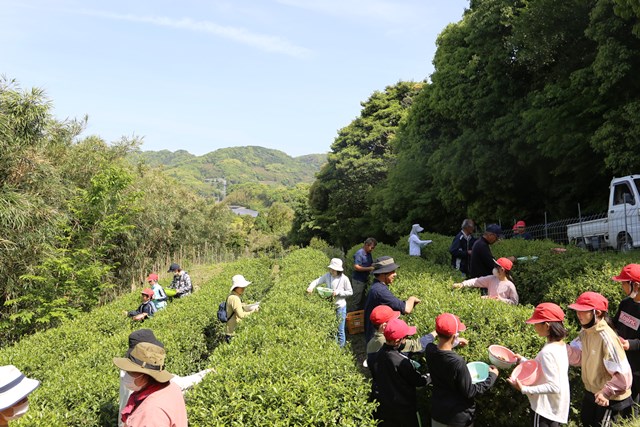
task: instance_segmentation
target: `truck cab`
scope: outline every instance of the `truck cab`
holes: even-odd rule
[[[613,179],[610,186],[610,194],[608,215],[609,231],[610,239],[616,239],[610,242],[610,246],[619,249],[631,249],[629,248],[640,246],[640,222],[639,211],[640,193],[638,188],[640,184],[640,176],[631,175],[626,177],[618,178]]]
[[[569,240],[579,246],[591,249],[600,249],[608,247],[620,250],[626,250],[640,246],[640,175],[630,175],[625,177],[613,178],[610,184],[608,211],[605,218],[588,221],[581,221],[567,226],[567,233]]]

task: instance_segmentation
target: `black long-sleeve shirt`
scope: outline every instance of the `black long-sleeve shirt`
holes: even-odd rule
[[[468,252],[473,246],[476,240],[472,235],[466,236],[461,230],[453,239],[449,249],[452,256],[451,261],[452,267],[460,270],[463,274],[468,274],[469,270],[470,256]]]
[[[492,275],[492,271],[495,266],[494,259],[491,251],[489,242],[483,237],[482,237],[476,241],[473,246],[471,255],[469,273],[469,278],[474,278]]]
[[[385,343],[382,348],[378,351],[372,370],[373,376],[377,386],[378,393],[377,397],[381,404],[396,407],[402,407],[409,411],[415,412],[417,406],[416,401],[416,387],[425,386],[429,383],[429,378],[425,375],[421,375],[414,367],[410,360],[396,349],[390,345]]]
[[[431,413],[434,420],[450,426],[466,426],[475,417],[475,396],[483,393],[490,389],[498,378],[494,373],[490,373],[487,379],[474,385],[464,359],[453,351],[440,350],[434,343],[427,345],[425,356],[430,373],[433,389],[431,400]]]

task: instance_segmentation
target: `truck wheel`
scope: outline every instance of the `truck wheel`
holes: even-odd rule
[[[633,249],[633,242],[631,237],[627,234],[625,240],[625,234],[621,234],[623,235],[618,236],[617,243],[617,248],[618,250],[623,252],[627,252]]]
[[[576,246],[581,249],[586,250],[588,248],[584,240],[585,239],[580,239],[580,240],[576,242]]]

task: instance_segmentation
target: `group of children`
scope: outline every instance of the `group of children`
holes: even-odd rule
[[[569,343],[564,343],[568,333],[563,324],[566,313],[557,305],[548,301],[537,305],[527,323],[532,325],[539,336],[546,338],[546,342],[535,358],[540,373],[533,385],[525,385],[517,379],[508,379],[509,384],[528,397],[532,409],[534,426],[556,427],[568,422],[570,406],[569,365],[581,367],[581,375],[585,390],[580,412],[581,426],[610,426],[612,422],[635,415],[634,405],[639,403],[640,383],[640,264],[628,264],[613,280],[620,282],[627,297],[621,303],[613,320],[608,317],[608,300],[601,294],[594,292],[584,292],[568,308],[574,311],[582,328],[577,338]],[[475,396],[484,393],[493,386],[499,374],[498,369],[490,365],[488,377],[474,384],[465,360],[454,351],[455,347],[467,345],[468,341],[459,336],[467,326],[453,313],[441,313],[435,320],[435,331],[418,339],[410,339],[417,331],[398,318],[401,313],[381,304],[371,312],[370,319],[377,332],[367,346],[367,363],[372,373],[372,396],[380,403],[376,416],[383,426],[419,426],[415,388],[429,384],[432,388],[431,407],[431,426],[472,426],[475,418]],[[409,356],[416,352],[424,353],[429,375],[421,375]],[[527,359],[516,353],[516,360],[519,364]]]
[[[126,312],[127,316],[131,318],[135,321],[142,321],[153,316],[157,311],[165,308],[168,300],[168,296],[163,287],[158,283],[159,277],[157,273],[150,273],[145,280],[149,285],[141,291],[142,302],[137,309]],[[188,295],[192,292],[192,286],[190,277],[186,271],[182,270],[178,264],[172,263],[169,268],[168,272],[173,273],[174,276],[170,285],[171,295],[176,297],[180,297]]]

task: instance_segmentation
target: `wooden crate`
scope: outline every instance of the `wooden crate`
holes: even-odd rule
[[[360,310],[347,313],[346,320],[347,331],[350,335],[357,334],[364,332],[364,310]]]

